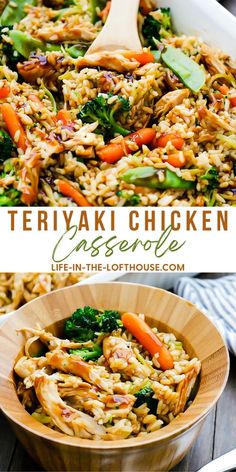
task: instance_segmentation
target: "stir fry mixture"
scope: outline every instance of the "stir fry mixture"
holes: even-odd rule
[[[86,52],[108,18],[111,1],[101,0],[16,0],[8,3],[0,18],[1,51],[0,58],[0,205],[89,206],[219,206],[236,205],[236,62],[223,52],[212,49],[196,37],[177,36],[172,27],[171,9],[157,8],[152,0],[141,0],[137,21],[143,49],[139,51],[104,51],[92,54]]]
[[[74,285],[75,284],[88,277],[88,274],[82,273],[6,273],[0,273],[0,315],[10,313],[26,303],[40,296],[55,290]]]
[[[135,436],[140,436],[160,429],[185,410],[193,396],[193,392],[200,369],[200,361],[196,358],[190,359],[185,351],[181,342],[171,333],[158,332],[156,328],[151,328],[144,320],[144,316],[131,313],[120,314],[116,311],[102,311],[86,306],[75,311],[71,317],[65,322],[63,339],[59,339],[49,332],[39,329],[25,329],[21,330],[28,338],[25,345],[25,355],[17,361],[14,368],[18,379],[17,392],[23,405],[34,418],[47,426],[67,435],[96,440],[100,439],[109,440],[124,439]],[[32,356],[35,349],[34,343],[40,341],[43,347],[39,357]]]

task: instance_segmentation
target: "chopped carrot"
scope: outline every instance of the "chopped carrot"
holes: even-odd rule
[[[143,51],[143,50],[141,51],[124,51],[123,55],[127,58],[131,60],[132,59],[136,60],[140,65],[144,65],[148,63],[151,63],[155,61],[154,56],[151,51],[147,50],[148,51]]]
[[[143,145],[151,144],[155,136],[155,131],[151,128],[143,128],[129,135],[124,139],[122,143],[111,143],[105,146],[99,151],[97,153],[100,159],[105,162],[112,164],[118,161],[125,155],[129,153],[135,152],[129,145],[130,141],[135,143],[139,148]]]
[[[26,205],[32,205],[36,202],[38,193],[39,173],[37,169],[29,169],[25,167],[22,172],[21,175],[22,181],[24,181],[24,185],[21,197],[22,202]]]
[[[230,100],[231,107],[236,107],[236,96],[232,97],[231,96],[229,100]]]
[[[148,5],[149,1],[148,3],[147,0],[140,0],[140,6],[141,12],[143,15],[147,15],[153,10],[153,6]]]
[[[170,142],[172,143],[174,147],[178,150],[181,150],[183,147],[185,143],[184,139],[177,135],[173,133],[168,133],[170,134],[165,134],[158,138],[159,139],[154,140],[154,147],[162,147],[162,148],[166,147],[167,143]]]
[[[184,153],[182,152],[177,153],[169,154],[168,157],[167,162],[174,167],[179,168],[180,168],[184,167],[186,163],[186,159]]]
[[[229,91],[229,88],[224,84],[220,86],[219,85],[218,89],[223,95],[227,95]]]
[[[126,137],[125,140],[134,142],[140,147],[143,145],[147,145],[151,143],[153,141],[155,134],[155,130],[152,128],[142,128],[131,134]]]
[[[68,197],[72,199],[77,205],[81,207],[85,207],[92,206],[82,194],[74,187],[69,183],[63,180],[57,180],[57,185],[59,192]]]
[[[69,124],[71,121],[71,119],[69,111],[65,109],[62,109],[58,111],[57,116],[57,121],[61,121],[65,126]]]
[[[27,148],[27,140],[25,131],[16,112],[10,104],[6,103],[1,106],[1,110],[3,117],[3,119],[6,125],[10,135],[13,140],[16,144],[17,147],[25,152]]]
[[[127,330],[134,336],[151,355],[151,356],[156,358],[156,359],[160,365],[162,370],[172,369],[174,365],[172,356],[165,345],[161,341],[158,337],[152,330],[145,321],[133,313],[128,312],[123,314],[121,318],[122,322]]]
[[[99,151],[97,153],[100,159],[105,162],[112,164],[116,163],[118,161],[124,156],[128,153],[128,149],[124,141],[124,145],[116,143],[112,143],[105,146]]]
[[[197,205],[195,206],[203,207],[205,202],[204,201],[204,197],[199,195],[196,199],[195,204]]]
[[[107,1],[106,5],[102,11],[100,12],[99,16],[101,19],[104,24],[110,12],[111,5],[111,1]]]
[[[10,94],[10,87],[7,85],[2,85],[4,86],[0,88],[0,99],[4,99],[8,97]]]
[[[21,198],[22,202],[26,205],[32,205],[36,202],[38,194],[39,177],[40,173],[41,163],[41,157],[39,152],[35,152],[33,151],[29,159],[25,160],[24,166],[21,171],[21,187],[22,193]]]
[[[218,89],[223,95],[227,95],[229,92],[229,88],[225,85],[221,85],[223,86],[219,86]],[[229,100],[232,108],[236,107],[236,94],[235,96],[229,97]]]

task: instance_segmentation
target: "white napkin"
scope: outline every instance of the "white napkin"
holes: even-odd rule
[[[174,288],[174,292],[180,296],[189,300],[200,308],[211,320],[217,327],[223,336],[231,352],[236,356],[236,274],[222,277],[218,279],[211,280],[193,279],[195,278],[184,277],[176,282]]]

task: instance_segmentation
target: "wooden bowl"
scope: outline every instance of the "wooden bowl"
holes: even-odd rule
[[[71,287],[46,295],[31,302],[19,309],[0,329],[0,400],[2,410],[10,422],[18,438],[34,460],[47,470],[54,471],[114,471],[131,472],[168,470],[181,461],[195,440],[205,418],[220,396],[227,381],[229,363],[227,349],[221,336],[211,321],[192,304],[164,290],[136,284],[108,283]],[[143,437],[109,442],[87,440],[68,436],[52,430],[33,419],[25,410],[17,397],[13,377],[13,369],[14,363],[25,342],[24,335],[15,333],[17,329],[25,327],[35,327],[38,322],[42,328],[50,327],[51,331],[57,334],[61,324],[60,322],[70,316],[75,309],[85,305],[106,309],[116,309],[122,312],[126,310],[145,314],[150,325],[175,333],[184,345],[190,355],[196,355],[202,362],[201,378],[198,392],[191,406],[182,414],[162,429]]]

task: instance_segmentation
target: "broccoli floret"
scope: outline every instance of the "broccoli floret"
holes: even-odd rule
[[[4,130],[0,130],[0,162],[2,163],[11,157],[13,151],[15,146],[10,136]]]
[[[9,68],[14,71],[17,69],[17,64],[23,60],[24,60],[24,58],[21,54],[16,51],[11,43],[4,40],[4,36],[9,36],[9,31],[13,30],[13,26],[0,26],[0,34],[1,52],[6,58],[6,62]]]
[[[70,14],[77,14],[89,16],[90,21],[94,24],[99,20],[98,11],[104,8],[106,1],[102,0],[66,0],[63,2],[60,0],[43,0],[49,3],[57,3],[57,7],[59,8],[58,13],[57,19]]]
[[[156,45],[154,39],[160,41],[160,34],[161,24],[159,21],[155,20],[153,16],[149,15],[145,18],[142,29],[142,33],[146,41],[146,45],[151,47],[156,49]]]
[[[154,12],[153,12],[146,16],[143,25],[142,29],[142,33],[146,43],[146,45],[156,49],[156,41],[161,41],[162,38],[165,37],[171,33],[172,24],[171,20],[170,9],[168,8],[162,8]],[[158,19],[155,18],[157,12]]]
[[[5,189],[1,188],[0,191],[0,207],[4,207],[17,206],[21,204],[20,196],[21,194],[22,193],[17,190],[12,188],[10,189]]]
[[[128,135],[131,131],[125,129],[116,121],[120,113],[127,113],[130,109],[130,105],[128,100],[122,97],[114,95],[110,93],[111,94],[100,94],[95,98],[87,102],[82,108],[78,114],[77,117],[82,120],[83,123],[93,123],[98,121],[99,125],[96,132],[103,134],[108,139],[113,137],[115,133],[120,134],[124,136]]]
[[[66,336],[69,338],[71,337],[74,341],[79,342],[86,342],[93,339],[95,335],[95,334],[94,330],[87,328],[80,327],[78,326],[75,328],[74,324],[70,321],[68,319],[68,321],[65,332]],[[70,332],[72,334],[68,335],[70,334],[66,334]]]
[[[80,308],[75,311],[71,317],[65,323],[64,331],[65,335],[68,339],[72,339],[79,342],[85,342],[89,340],[92,340],[98,337],[100,333],[109,333],[123,326],[118,312],[114,311],[107,310],[102,313],[98,310],[87,306],[83,307],[85,308]]]
[[[128,201],[128,202],[130,205],[131,206],[135,206],[139,204],[141,200],[141,199],[140,195],[136,194],[132,195]]]
[[[216,167],[213,166],[209,168],[206,173],[202,176],[201,177],[202,180],[206,180],[208,181],[207,190],[212,190],[216,188],[218,186],[219,182],[219,173],[216,168]]]
[[[137,399],[134,405],[135,408],[137,408],[143,404],[146,403],[150,411],[150,413],[155,414],[157,413],[158,400],[153,398],[154,392],[150,385],[147,385],[139,391],[135,395]]]
[[[117,196],[119,196],[126,199],[125,206],[136,206],[140,203],[141,199],[140,195],[136,194],[130,195],[127,191],[123,190],[117,192]]]
[[[206,201],[207,205],[207,207],[213,207],[215,206],[216,198],[216,190],[214,189],[209,189],[211,190],[207,190],[205,194]]]
[[[160,9],[162,14],[161,24],[163,29],[169,32],[170,30],[171,32],[172,26],[171,12],[170,8],[162,8]]]
[[[65,322],[65,335],[70,339],[75,339],[80,342],[85,342],[94,338],[98,325],[96,316],[99,314],[99,311],[88,306],[83,307],[85,308],[80,308],[75,311],[72,315],[70,319]]]
[[[204,175],[200,177],[201,180],[205,180],[208,182],[206,187],[205,196],[207,204],[208,207],[212,207],[215,205],[216,197],[216,193],[215,189],[218,187],[219,183],[219,173],[216,168],[216,167],[213,166],[208,169]]]
[[[234,162],[233,165],[233,171],[235,177],[236,175],[236,162]]]
[[[105,333],[110,333],[113,331],[118,329],[123,326],[122,322],[120,318],[120,314],[116,311],[109,310],[105,310],[98,318],[98,325],[100,330]]]
[[[94,344],[94,346],[90,348],[76,349],[72,349],[68,352],[71,354],[74,354],[80,356],[83,360],[87,361],[92,360],[96,360],[101,356],[103,352],[101,346]]]

